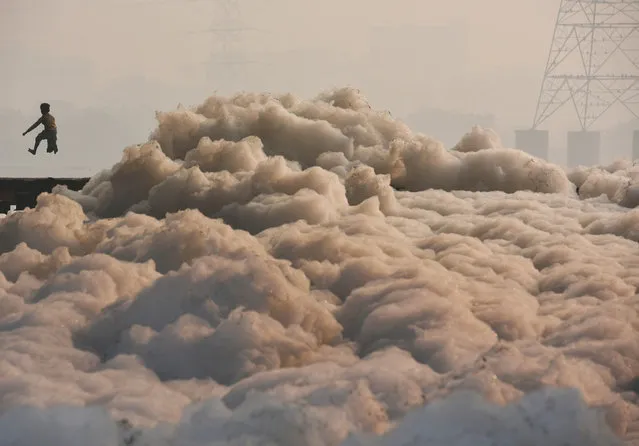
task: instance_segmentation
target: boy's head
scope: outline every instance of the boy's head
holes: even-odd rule
[[[42,103],[41,105],[40,103],[40,110],[42,114],[44,114],[49,113],[50,109],[50,104],[46,103]]]

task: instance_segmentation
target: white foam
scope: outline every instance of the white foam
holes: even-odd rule
[[[37,206],[0,219],[0,444],[112,444],[185,445],[238,444],[343,445],[370,444],[559,444],[612,445],[617,437],[629,445],[639,437],[639,415],[634,381],[639,372],[639,345],[636,288],[639,284],[637,213],[634,209],[634,167],[625,163],[570,171],[503,146],[494,130],[475,127],[450,151],[433,137],[413,133],[406,125],[370,107],[361,92],[342,88],[306,101],[291,95],[243,94],[230,98],[212,97],[196,108],[158,113],[159,126],[148,143],[126,147],[121,162],[95,175],[80,193],[61,187],[39,197]]]

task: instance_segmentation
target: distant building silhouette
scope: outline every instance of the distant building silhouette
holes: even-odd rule
[[[476,125],[488,128],[495,128],[496,120],[494,116],[490,114],[479,114],[463,113],[433,108],[424,108],[407,116],[402,121],[406,123],[413,131],[423,133],[433,137],[441,141],[449,148],[453,147],[460,139]]]

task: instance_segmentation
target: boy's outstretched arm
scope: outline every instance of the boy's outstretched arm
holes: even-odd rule
[[[30,127],[22,134],[23,136],[30,132],[42,123],[43,118],[41,117]]]

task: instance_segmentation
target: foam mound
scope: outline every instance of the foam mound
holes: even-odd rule
[[[248,94],[210,98],[198,106],[157,114],[158,126],[147,142],[125,148],[120,163],[95,175],[79,193],[60,187],[38,198],[38,206],[0,218],[0,445],[303,445],[594,445],[639,444],[639,345],[637,308],[639,219],[632,164],[586,167],[571,171],[503,146],[493,130],[474,127],[452,149],[371,107],[360,92],[345,87],[305,101],[292,95]]]

